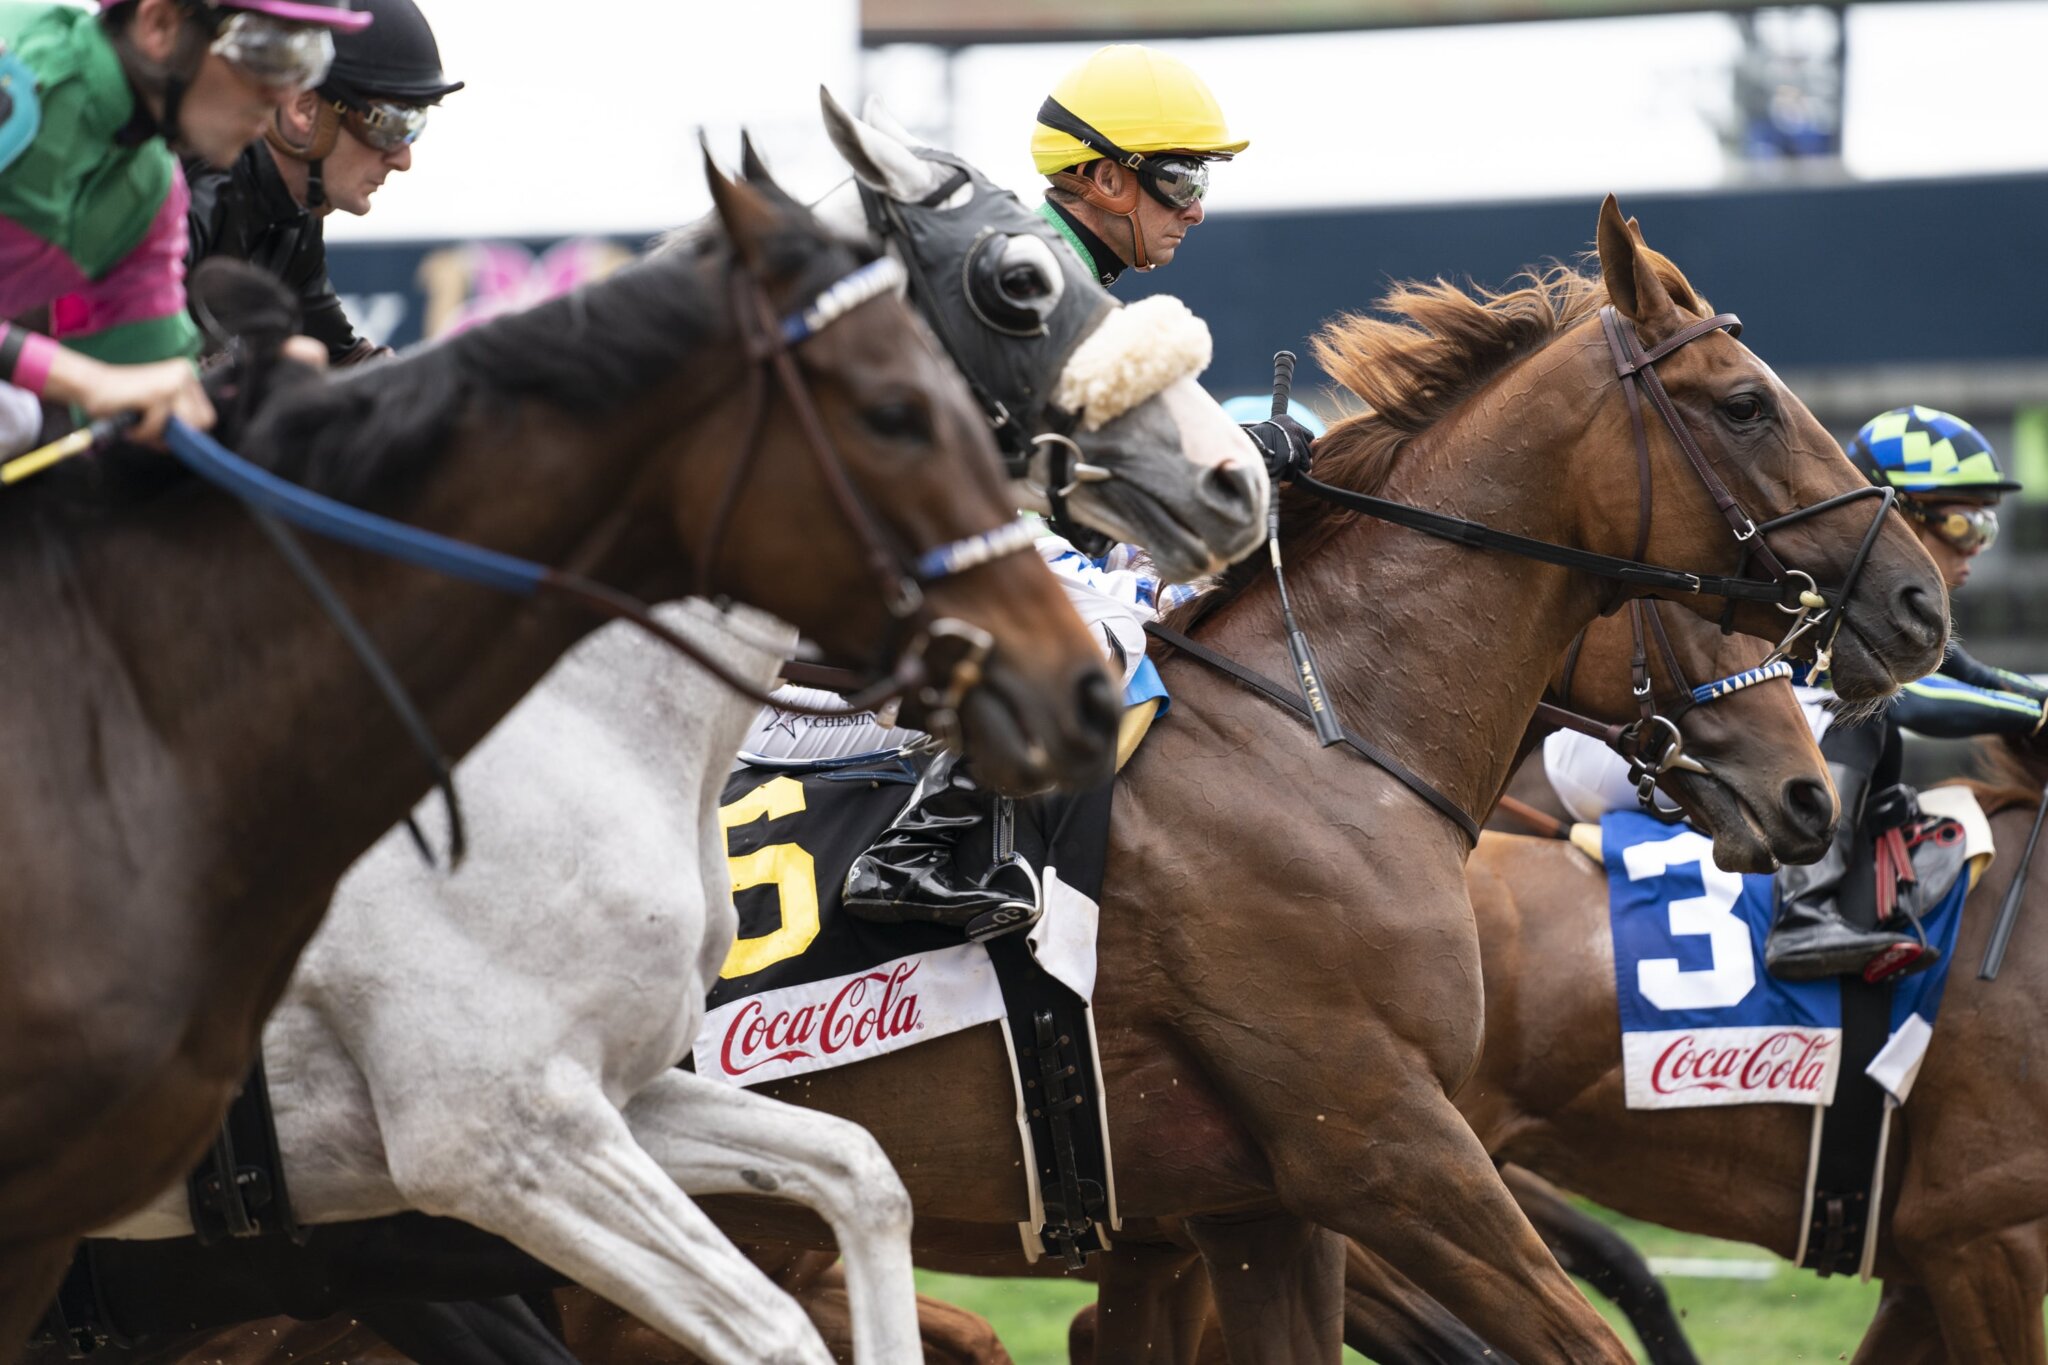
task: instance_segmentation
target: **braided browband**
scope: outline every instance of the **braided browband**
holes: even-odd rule
[[[823,291],[806,307],[782,320],[779,330],[784,345],[794,345],[817,333],[853,309],[886,293],[902,292],[908,279],[905,268],[895,257],[885,255],[853,271]]]
[[[1700,685],[1692,689],[1692,699],[1697,704],[1705,704],[1749,687],[1778,678],[1791,678],[1794,667],[1788,662],[1780,660],[1744,672]]]

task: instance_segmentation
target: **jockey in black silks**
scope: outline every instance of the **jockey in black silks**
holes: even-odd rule
[[[411,169],[413,144],[424,131],[429,109],[464,85],[445,76],[434,32],[413,0],[363,0],[356,8],[375,17],[366,30],[336,35],[332,65],[322,83],[274,114],[264,136],[224,169],[187,158],[184,169],[192,190],[188,222],[190,266],[215,255],[245,261],[281,281],[297,299],[304,331],[326,345],[331,363],[343,367],[389,351],[356,333],[329,278],[324,238],[324,217],[337,208],[359,216],[371,211],[370,197],[388,176]]]
[[[1231,136],[1215,98],[1197,75],[1177,60],[1136,44],[1101,48],[1065,76],[1041,108],[1032,143],[1036,167],[1051,180],[1040,212],[1105,288],[1128,268],[1147,271],[1169,263],[1186,233],[1201,222],[1211,162],[1228,159],[1249,144]],[[895,821],[850,868],[842,894],[848,912],[870,920],[935,922],[959,927],[976,939],[1028,928],[1041,909],[1032,876],[1015,862],[999,863],[978,876],[964,874],[955,855],[967,835],[988,825],[1001,800],[980,790],[951,754],[933,760]],[[1117,544],[1094,556],[1049,531],[1037,547],[1125,680],[1127,705],[1165,696],[1144,656],[1143,623],[1190,591],[1163,583],[1141,549]],[[920,738],[915,731],[800,722],[769,708],[749,736],[742,756],[755,761],[795,761],[885,750]],[[1246,425],[1275,485],[1307,468],[1312,434],[1291,416]]]

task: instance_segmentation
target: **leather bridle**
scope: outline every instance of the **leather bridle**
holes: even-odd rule
[[[1688,711],[1758,684],[1792,676],[1793,666],[1782,660],[1768,660],[1755,667],[1696,686],[1690,682],[1664,627],[1660,604],[1652,599],[1632,599],[1628,604],[1633,641],[1630,662],[1630,691],[1639,711],[1635,723],[1607,724],[1570,709],[1573,684],[1586,632],[1581,631],[1566,652],[1556,703],[1538,703],[1535,721],[1570,729],[1600,740],[1627,762],[1640,808],[1668,824],[1685,818],[1655,805],[1654,794],[1657,780],[1673,768],[1710,777],[1706,764],[1685,753],[1680,722]],[[1648,652],[1651,641],[1676,692],[1658,701]]]
[[[1503,552],[1661,593],[1724,597],[1723,630],[1727,633],[1736,601],[1770,602],[1793,618],[1785,635],[1759,668],[1693,690],[1697,701],[1753,684],[1791,673],[1784,656],[1804,636],[1817,638],[1815,671],[1825,670],[1851,598],[1897,494],[1890,486],[1865,485],[1760,523],[1743,509],[1684,423],[1657,373],[1656,364],[1697,339],[1722,330],[1738,337],[1742,324],[1734,314],[1722,313],[1690,322],[1653,347],[1643,348],[1634,324],[1609,304],[1599,310],[1599,320],[1629,412],[1639,478],[1638,529],[1632,557],[1607,555],[1500,530],[1478,522],[1327,484],[1304,473],[1291,486],[1347,510],[1473,548]],[[1742,549],[1733,575],[1694,573],[1646,563],[1653,505],[1652,469],[1644,402],[1657,412]],[[1822,590],[1809,574],[1786,566],[1768,544],[1766,534],[1869,496],[1880,501],[1840,587]],[[1625,736],[1640,798],[1659,773],[1696,762],[1684,757],[1674,718],[1658,715],[1645,690],[1637,691],[1643,713],[1632,727],[1609,727],[1555,707],[1545,717],[1613,742]],[[1325,746],[1341,742],[1380,766],[1452,819],[1476,842],[1479,823],[1442,791],[1390,755],[1374,749],[1339,723],[1324,737]],[[1177,632],[1147,627],[1170,644],[1305,715],[1327,707],[1327,690],[1319,686],[1304,706],[1274,684]],[[1640,687],[1647,689],[1647,659],[1638,615],[1637,655],[1643,660]],[[1768,577],[1745,576],[1754,560]]]
[[[749,372],[748,428],[696,560],[697,587],[708,588],[719,544],[763,429],[769,375],[781,386],[834,501],[861,537],[871,571],[883,588],[897,639],[910,638],[886,673],[858,689],[841,708],[819,708],[768,695],[702,647],[658,621],[647,604],[586,577],[411,527],[337,501],[279,478],[175,419],[167,426],[166,446],[186,467],[247,505],[340,628],[424,756],[449,805],[451,860],[459,863],[465,840],[449,764],[395,676],[345,604],[272,518],[335,540],[516,596],[555,595],[603,617],[630,621],[685,656],[733,691],[759,704],[810,715],[839,716],[863,713],[912,692],[931,714],[926,728],[942,736],[957,728],[959,705],[981,676],[993,640],[972,624],[931,615],[922,585],[1032,547],[1035,533],[1020,519],[906,556],[896,548],[870,504],[855,489],[846,460],[832,441],[795,357],[796,347],[857,307],[903,287],[902,264],[886,256],[860,266],[822,290],[803,306],[778,318],[761,284],[735,257],[729,286]],[[931,662],[942,646],[954,654],[942,669]]]

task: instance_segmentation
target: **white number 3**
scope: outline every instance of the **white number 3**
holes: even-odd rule
[[[1689,829],[1665,840],[1638,844],[1624,850],[1624,865],[1631,882],[1658,878],[1673,868],[1696,863],[1705,894],[1672,900],[1669,905],[1670,931],[1675,935],[1706,935],[1710,951],[1710,966],[1697,970],[1682,970],[1676,958],[1644,959],[1637,964],[1638,987],[1644,998],[1661,1010],[1725,1008],[1739,1003],[1756,985],[1756,968],[1749,925],[1732,912],[1743,889],[1742,876],[1719,869],[1713,862],[1711,840]]]

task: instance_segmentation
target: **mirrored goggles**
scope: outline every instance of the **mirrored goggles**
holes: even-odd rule
[[[1171,208],[1185,209],[1205,196],[1210,180],[1210,164],[1206,159],[1189,156],[1145,157],[1140,164],[1141,178],[1149,192],[1162,203]]]
[[[374,100],[365,108],[337,105],[343,125],[349,133],[379,153],[389,153],[416,141],[426,126],[429,110],[427,106]]]
[[[1908,509],[1913,517],[1946,543],[1961,552],[1968,553],[1987,548],[1995,541],[1998,533],[1998,521],[1996,509],[1990,506],[1952,506],[1930,509],[1908,504]]]
[[[251,81],[267,89],[298,91],[315,88],[326,79],[335,53],[331,31],[323,26],[285,22],[270,15],[240,10],[225,20],[209,47]]]

